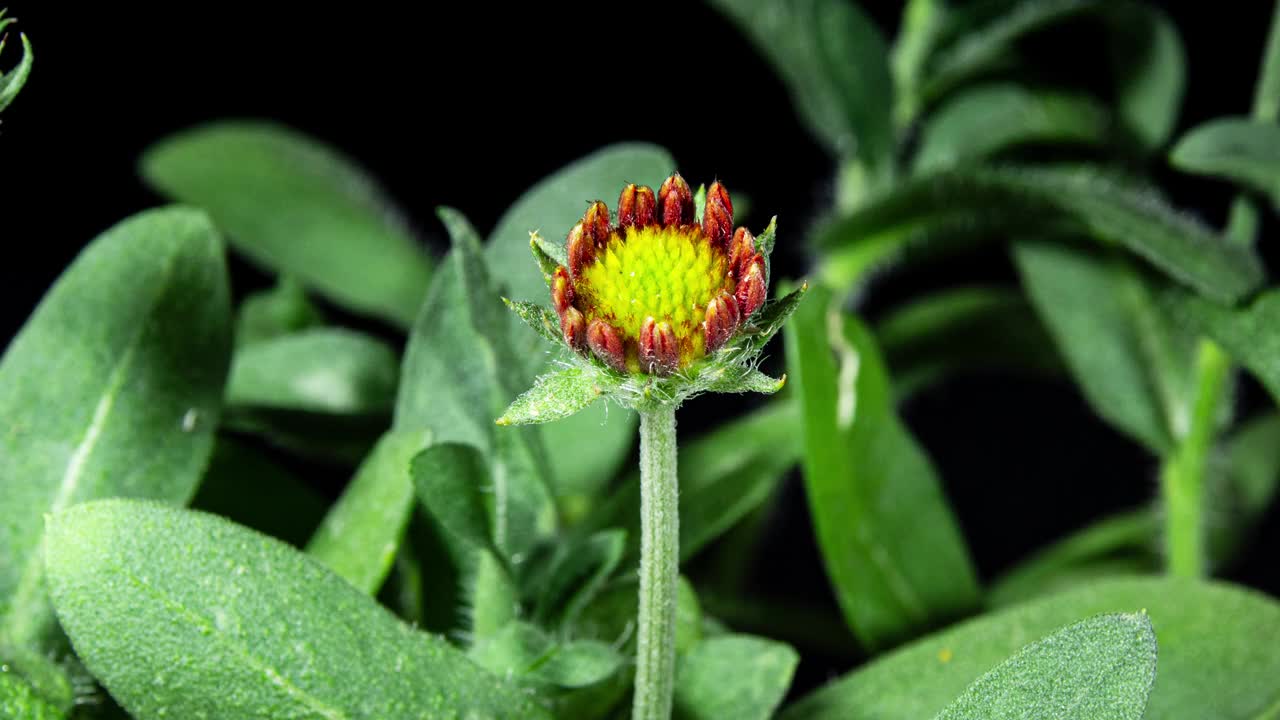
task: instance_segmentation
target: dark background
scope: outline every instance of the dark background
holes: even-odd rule
[[[443,250],[432,210],[439,203],[459,208],[484,231],[527,186],[566,163],[612,141],[647,140],[668,147],[694,185],[716,176],[754,200],[753,226],[775,212],[780,218],[780,275],[801,276],[807,264],[801,238],[831,195],[829,159],[794,117],[784,87],[745,39],[715,12],[697,3],[592,5],[453,3],[411,12],[391,3],[364,2],[323,11],[309,5],[225,2],[190,10],[177,3],[148,7],[7,0],[37,52],[31,80],[0,125],[0,338],[11,338],[52,281],[87,241],[119,219],[160,201],[137,181],[133,163],[145,146],[169,133],[212,118],[273,118],[328,141],[358,159],[380,178],[440,254]],[[985,580],[1060,534],[1155,496],[1156,462],[1094,417],[1069,382],[988,374],[959,377],[907,405],[904,416],[936,462]],[[1188,50],[1189,78],[1180,131],[1220,114],[1247,114],[1271,9],[1269,1],[1168,4]],[[751,583],[762,593],[806,593],[811,602],[831,604],[796,477],[769,522]],[[1017,282],[1002,252],[995,249],[884,279],[872,291],[863,311],[873,318],[894,302],[930,289],[976,282]],[[1031,50],[1043,73],[1088,85],[1097,74],[1099,47],[1064,35]],[[1231,194],[1224,186],[1154,169],[1177,204],[1220,226]],[[701,401],[683,410],[681,432],[687,438],[753,401]],[[1280,570],[1257,549],[1225,575],[1280,594]],[[1270,400],[1248,379],[1237,397],[1243,414],[1267,408]],[[891,38],[898,20],[898,3],[864,3]],[[265,284],[264,277],[237,261],[233,277],[238,295]],[[1274,507],[1255,549],[1280,539],[1280,509]],[[18,58],[12,43],[1,61],[9,68]],[[659,73],[684,77],[677,85],[658,82]]]

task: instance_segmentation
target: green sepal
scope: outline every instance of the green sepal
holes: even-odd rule
[[[783,297],[767,301],[751,319],[748,328],[742,332],[747,339],[746,348],[753,353],[761,351],[783,326],[810,288],[807,282]]]
[[[538,232],[530,232],[530,249],[542,273],[545,282],[550,288],[556,268],[568,265],[566,250],[563,246],[545,240]]]
[[[749,368],[732,375],[727,373],[723,380],[708,385],[707,390],[720,393],[738,393],[755,392],[765,394],[772,394],[778,392],[785,385],[786,379],[785,374],[780,378],[774,378],[756,369]]]
[[[559,324],[554,314],[547,308],[536,303],[523,301],[514,301],[504,297],[503,301],[506,305],[510,309],[532,329],[542,337],[556,345],[564,345],[559,329]]]
[[[544,423],[573,415],[597,400],[608,389],[601,384],[602,376],[582,367],[572,366],[539,377],[531,388],[516,399],[496,422],[500,425],[512,425]]]

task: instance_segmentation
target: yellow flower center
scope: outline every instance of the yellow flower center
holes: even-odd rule
[[[702,325],[708,303],[722,291],[734,292],[734,281],[728,277],[728,260],[722,250],[711,243],[699,226],[663,227],[653,225],[641,227],[627,227],[612,233],[606,246],[596,254],[595,261],[584,268],[575,284],[588,323],[597,318],[604,318],[620,331],[629,345],[638,340],[642,325],[649,316],[672,325],[683,361],[687,362],[704,354],[705,340]]]

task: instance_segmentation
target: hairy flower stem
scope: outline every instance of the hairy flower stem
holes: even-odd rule
[[[1172,456],[1167,459],[1161,473],[1161,483],[1165,506],[1165,546],[1168,571],[1174,575],[1184,577],[1199,577],[1207,574],[1206,538],[1203,508],[1207,465],[1214,438],[1219,408],[1231,369],[1230,361],[1216,345],[1202,339],[1197,358],[1197,393],[1194,401],[1190,428]]]
[[[679,539],[676,426],[674,405],[640,412],[641,468],[641,543],[637,662],[632,719],[637,720],[667,720],[671,714],[675,677],[675,631],[679,561],[678,547]]]

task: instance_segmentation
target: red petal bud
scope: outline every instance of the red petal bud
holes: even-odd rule
[[[764,259],[762,255],[757,254],[752,259],[745,273],[737,285],[735,295],[744,319],[749,316],[763,304],[766,296],[766,287],[764,273]]]
[[[579,277],[582,269],[594,262],[596,249],[594,242],[585,232],[583,223],[579,222],[569,232],[566,251],[568,256],[570,275],[575,278]]]
[[[720,348],[738,330],[739,320],[739,311],[738,304],[734,297],[726,292],[722,292],[708,304],[704,323],[706,352],[710,353]]]
[[[602,360],[614,368],[623,372],[627,372],[625,351],[620,333],[605,320],[597,318],[591,322],[587,329],[587,342],[592,351]]]
[[[633,184],[625,187],[619,200],[618,222],[620,227],[636,226],[641,227],[653,224],[655,219],[656,200],[653,190],[646,186],[637,186]]]
[[[662,225],[667,226],[689,225],[693,223],[695,208],[693,194],[687,182],[677,173],[673,173],[660,187],[658,198]]]
[[[755,240],[750,231],[743,227],[739,227],[735,232],[729,247],[729,255],[730,261],[729,266],[732,277],[736,280],[741,280],[746,274],[751,262],[756,254]]]
[[[564,266],[556,267],[552,280],[552,297],[554,306],[558,314],[563,314],[567,308],[573,305],[574,299],[574,288],[568,272]]]
[[[680,360],[675,335],[669,323],[665,322],[657,323],[653,317],[648,317],[642,326],[639,344],[639,353],[642,369],[656,375],[667,375],[678,369]]]
[[[601,247],[607,242],[612,230],[610,224],[608,207],[603,201],[594,201],[583,216],[584,234],[590,236],[597,247]]]
[[[576,351],[583,348],[586,335],[586,327],[585,318],[581,312],[573,307],[567,307],[560,315],[562,333],[567,344]]]
[[[733,218],[732,202],[726,189],[720,182],[714,182],[707,191],[702,225],[704,232],[716,246],[725,247],[729,240],[732,232]]]

